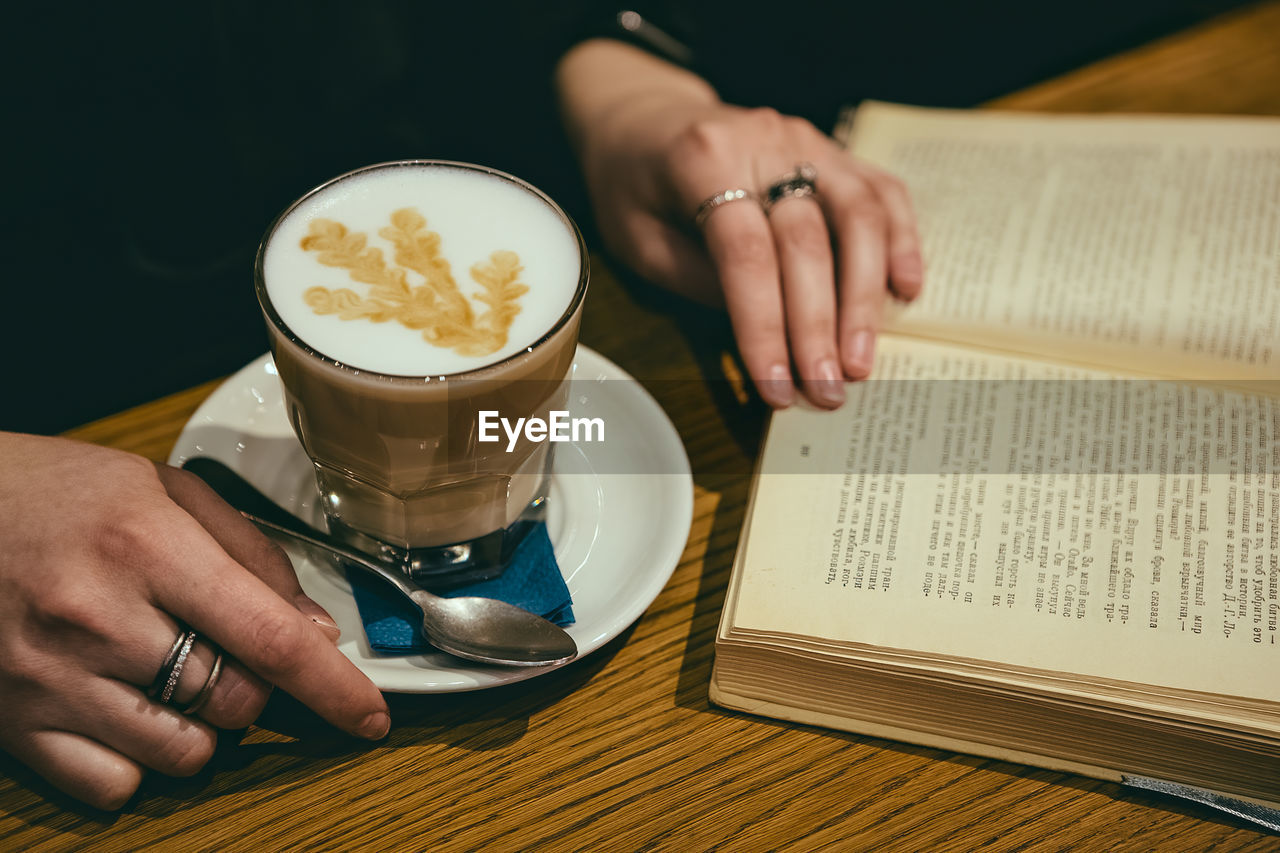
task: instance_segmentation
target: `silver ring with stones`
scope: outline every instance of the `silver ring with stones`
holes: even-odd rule
[[[784,175],[771,184],[766,193],[763,205],[766,212],[770,212],[775,205],[784,200],[795,198],[804,198],[816,194],[817,169],[810,163],[799,163],[793,171]]]
[[[179,633],[160,668],[148,692],[149,696],[156,698],[163,704],[168,704],[172,698],[187,658],[196,640],[196,632],[189,629],[183,629]]]

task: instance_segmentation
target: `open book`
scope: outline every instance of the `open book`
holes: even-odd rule
[[[772,416],[718,634],[711,698],[734,709],[1110,779],[1191,786],[1248,803],[1280,805],[1280,123],[1269,119],[1044,116],[929,110],[868,103],[856,113],[851,149],[906,180],[920,220],[927,272],[926,294],[896,315],[879,343],[873,379],[848,386],[848,403],[834,414],[796,407]]]

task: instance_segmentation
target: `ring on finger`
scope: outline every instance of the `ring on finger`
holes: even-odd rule
[[[759,197],[754,191],[743,188],[730,188],[717,193],[707,198],[700,203],[694,215],[694,225],[700,228],[712,212],[722,205],[741,200],[749,200],[761,203]]]
[[[762,204],[767,214],[780,202],[788,199],[809,197],[817,193],[817,169],[810,163],[799,163],[794,170],[780,177],[769,186]]]
[[[191,715],[197,713],[207,702],[211,696],[222,671],[223,663],[223,653],[215,648],[216,654],[208,676],[198,692],[182,711],[183,715]]]
[[[196,639],[196,632],[190,629],[182,628],[161,665],[147,694],[165,704],[170,701],[181,675],[182,670]]]
[[[198,639],[196,631],[184,628],[179,632],[147,693],[163,704],[178,704],[173,700],[185,666]],[[223,652],[209,643],[215,654],[210,669],[200,689],[181,711],[185,715],[195,714],[206,704],[213,692],[223,669]]]

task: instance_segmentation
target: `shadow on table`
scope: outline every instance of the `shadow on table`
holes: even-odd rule
[[[664,383],[650,389],[663,405],[686,445],[696,486],[719,497],[701,559],[701,570],[676,688],[675,703],[683,709],[709,711],[708,689],[714,652],[714,641],[731,569],[745,517],[755,464],[769,416],[769,409],[747,384],[739,386],[725,375],[725,358],[731,359],[735,370],[742,371],[732,333],[725,315],[648,286],[625,280],[634,298],[669,315],[686,342],[705,386],[697,390],[692,382]],[[687,391],[697,398],[692,405],[681,405],[680,394]],[[705,402],[709,395],[715,414],[709,419]]]
[[[351,737],[331,726],[287,694],[277,691],[256,724],[262,729],[286,738],[264,741],[260,732],[253,742],[242,742],[244,732],[222,732],[213,758],[199,774],[181,779],[149,773],[135,797],[118,813],[102,812],[64,795],[11,757],[0,753],[0,772],[57,808],[33,808],[30,814],[16,813],[9,816],[30,825],[45,826],[86,838],[109,827],[124,815],[164,817],[186,809],[196,800],[207,800],[252,789],[286,787],[326,775],[332,769],[358,759],[360,753],[437,743],[472,751],[499,750],[520,740],[526,733],[530,716],[560,703],[592,679],[625,644],[634,628],[630,628],[582,661],[525,681],[474,692],[424,695],[388,694],[393,726],[388,738],[375,744]]]
[[[1175,816],[1183,816],[1233,829],[1244,829],[1271,839],[1266,830],[1251,822],[1200,804],[1108,781],[998,760],[752,715],[712,706],[710,712],[723,717],[755,720],[763,727],[792,731],[848,744],[851,748],[840,786],[849,791],[859,791],[858,799],[873,802],[888,798],[904,779],[918,775],[926,762],[940,762],[968,770],[951,776],[923,798],[905,803],[892,815],[914,825],[963,802],[962,814],[950,810],[946,819],[952,831],[962,835],[964,827],[988,825],[998,829],[1010,806],[1007,797],[977,795],[958,798],[944,796],[947,788],[964,782],[972,773],[996,773],[1010,780],[1026,780],[1042,787],[1102,795],[1114,803],[1160,812],[1142,817],[1117,811],[1115,821],[1132,820],[1133,832],[1157,830],[1166,825],[1169,839],[1176,838]],[[868,788],[859,780],[859,763],[868,753],[855,751],[859,747],[892,752],[916,760],[903,765],[898,778],[878,789]],[[1029,785],[1019,804],[1019,827],[1040,820],[1046,821],[1045,838],[1050,838],[1063,803],[1060,798],[1045,796],[1039,805],[1033,802],[1037,793]],[[993,793],[1007,782],[993,782],[986,793]],[[1099,846],[1116,839],[1103,835],[1098,840]],[[850,801],[847,808],[857,809],[857,802]],[[1103,803],[1098,806],[1103,810],[1113,805]]]
[[[770,411],[750,385],[738,354],[733,332],[725,312],[700,305],[638,279],[615,262],[609,267],[641,319],[647,313],[659,315],[650,328],[638,320],[633,334],[647,338],[675,329],[686,354],[693,359],[697,375],[671,381],[649,380],[643,355],[637,364],[623,359],[622,366],[637,375],[670,417],[686,447],[696,486],[719,497],[701,561],[702,565],[676,689],[675,704],[694,711],[713,711],[707,696],[713,658],[714,640],[731,568],[743,524],[754,469]],[[633,340],[605,340],[598,343],[606,355],[615,346],[620,354],[638,352]],[[659,352],[652,357],[658,367],[673,360],[673,354]],[[663,343],[655,341],[650,349],[661,350]]]

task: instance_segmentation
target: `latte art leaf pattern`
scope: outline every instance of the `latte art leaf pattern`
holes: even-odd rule
[[[388,266],[381,249],[369,246],[366,234],[350,232],[342,223],[322,218],[311,221],[309,232],[300,242],[302,250],[316,252],[319,263],[347,270],[353,281],[371,285],[365,297],[347,288],[330,289],[318,286],[308,289],[302,297],[316,314],[337,314],[341,320],[363,319],[378,323],[394,320],[410,329],[420,330],[425,341],[465,356],[485,356],[505,347],[510,326],[521,309],[518,299],[530,289],[518,280],[523,268],[515,251],[494,251],[486,262],[472,265],[469,275],[482,289],[473,298],[487,307],[478,317],[470,299],[461,292],[441,251],[439,234],[426,229],[426,220],[410,207],[392,212],[389,225],[377,233],[394,246],[394,266]],[[418,273],[423,282],[410,286],[408,272]]]

